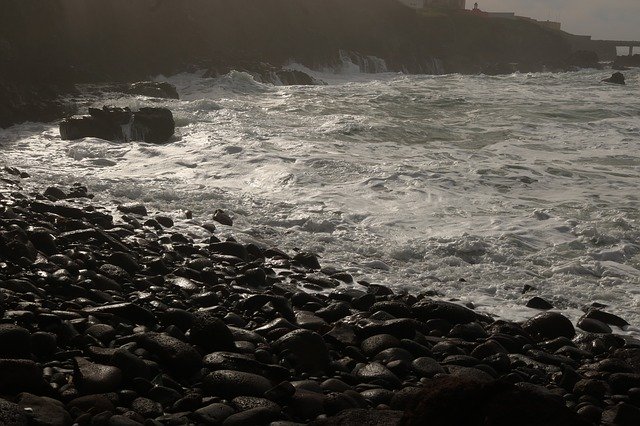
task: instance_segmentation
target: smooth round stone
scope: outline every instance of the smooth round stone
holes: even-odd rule
[[[176,338],[165,334],[155,333],[146,333],[138,338],[139,345],[158,357],[162,363],[168,367],[173,373],[182,376],[190,376],[198,372],[202,366],[202,357],[192,346]]]
[[[289,332],[274,342],[273,346],[277,351],[287,354],[287,358],[296,369],[310,373],[323,371],[328,368],[330,361],[330,357],[328,349],[324,340],[318,333],[303,329],[300,329]]]
[[[377,362],[373,362],[365,365],[356,371],[356,377],[370,383],[378,383],[388,387],[395,388],[400,386],[400,381],[396,375],[383,365]]]
[[[371,389],[360,392],[363,398],[370,402],[373,406],[377,406],[381,404],[389,405],[390,402],[395,392],[381,388],[378,389]]]
[[[268,399],[259,397],[244,396],[240,396],[235,398],[231,402],[232,406],[239,412],[244,411],[251,409],[258,408],[268,408],[273,410],[280,411],[281,407],[274,402]]]
[[[438,374],[442,374],[446,372],[441,365],[434,359],[429,357],[420,357],[413,360],[411,366],[414,371],[419,375],[423,377],[432,377]]]
[[[0,358],[29,358],[30,356],[31,340],[29,331],[27,329],[11,324],[0,324]]]
[[[251,426],[267,424],[274,420],[278,419],[280,415],[280,411],[273,410],[268,408],[260,407],[233,414],[225,419],[222,425],[225,426]]]
[[[218,370],[207,375],[203,381],[203,389],[210,395],[218,396],[229,399],[239,396],[255,396],[262,397],[272,386],[270,381],[264,377],[256,374],[229,370]]]
[[[85,394],[92,394],[108,392],[118,390],[123,378],[121,370],[116,367],[93,363],[81,357],[74,358],[75,367],[74,380],[78,389]]]
[[[562,337],[573,338],[575,335],[575,330],[570,320],[560,313],[554,312],[544,312],[532,317],[523,324],[523,329],[533,336],[544,340]]]
[[[195,416],[202,422],[208,424],[214,425],[218,425],[222,424],[224,420],[235,413],[234,409],[228,405],[220,403],[214,403],[198,409],[194,412]]]
[[[377,334],[379,335],[372,336],[364,340],[360,345],[364,353],[369,356],[373,356],[386,349],[397,347],[401,346],[400,340],[393,336],[389,334]]]
[[[27,409],[37,425],[38,424],[50,426],[65,426],[71,424],[71,417],[65,408],[63,403],[57,400],[48,397],[38,396],[28,393],[23,393],[19,395],[18,404],[26,413]],[[6,424],[1,422],[1,417],[0,424]]]
[[[593,333],[598,333],[607,334],[612,333],[611,327],[607,324],[599,320],[591,318],[582,317],[577,323],[577,327],[585,331]]]

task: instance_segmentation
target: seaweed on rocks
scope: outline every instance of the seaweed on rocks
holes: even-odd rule
[[[2,172],[0,194],[0,420],[4,424],[155,424],[227,424],[310,423],[318,425],[510,424],[543,425],[636,424],[640,410],[640,341],[613,334],[609,325],[623,325],[627,322],[600,309],[587,312],[577,328],[559,312],[546,311],[521,324],[492,318],[453,302],[433,299],[430,294],[402,295],[376,284],[348,282],[313,293],[300,290],[308,280],[330,282],[343,271],[322,267],[316,255],[301,252],[291,256],[283,251],[230,240],[214,242],[182,234],[182,218],[171,218],[171,226],[121,219],[129,214],[160,217],[148,206],[99,205],[83,187],[26,190],[28,174],[8,167]]]

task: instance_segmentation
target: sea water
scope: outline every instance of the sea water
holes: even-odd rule
[[[631,334],[640,324],[640,71],[626,71],[627,87],[599,83],[612,72],[590,70],[568,73],[515,74],[503,76],[412,76],[392,73],[364,74],[340,72],[312,73],[327,85],[282,87],[259,83],[246,73],[236,72],[217,78],[202,78],[200,73],[158,78],[176,84],[181,100],[161,100],[117,94],[88,86],[77,100],[81,107],[111,105],[132,107],[161,106],[172,109],[177,124],[175,139],[167,144],[115,143],[93,138],[62,142],[56,125],[26,123],[0,132],[1,162],[29,171],[38,186],[84,182],[100,201],[143,202],[148,208],[181,218],[190,209],[196,221],[209,219],[216,208],[226,210],[235,218],[233,227],[219,226],[218,235],[290,251],[301,250],[318,253],[322,264],[350,272],[355,279],[388,285],[399,291],[418,293],[429,290],[443,299],[474,303],[476,309],[514,320],[523,320],[538,312],[523,306],[532,295],[542,296],[575,321],[584,306],[597,301],[632,323]],[[182,221],[177,229],[198,235],[206,230]],[[522,294],[526,285],[536,289]]]

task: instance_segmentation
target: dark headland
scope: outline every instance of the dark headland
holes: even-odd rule
[[[273,425],[625,425],[640,425],[640,341],[616,332],[629,324],[600,305],[588,306],[576,325],[531,290],[527,306],[540,312],[522,324],[498,319],[455,301],[441,300],[431,293],[402,294],[375,283],[355,282],[347,272],[323,264],[314,253],[293,252],[220,238],[220,227],[233,232],[233,218],[218,210],[209,217],[171,217],[141,204],[97,204],[84,186],[37,188],[26,173],[9,166],[0,170],[0,426]],[[562,70],[594,61],[590,53],[575,54],[567,36],[525,21],[485,20],[466,15],[422,16],[392,0],[3,0],[0,13],[0,125],[6,126],[28,120],[53,121],[72,109],[57,99],[83,83],[127,83],[194,69],[223,70],[266,63],[276,68],[294,60],[311,68],[331,67],[339,62],[341,50],[358,59],[373,56],[385,60],[390,70],[411,73]],[[209,234],[202,238],[183,230],[199,226]],[[141,114],[117,109],[112,114]],[[112,113],[95,109],[95,117]]]
[[[333,66],[339,59],[340,51],[363,57],[374,56],[385,60],[390,71],[403,71],[409,73],[494,73],[520,71],[563,70],[572,65],[572,43],[563,33],[550,30],[524,20],[484,19],[460,12],[429,16],[415,11],[393,0],[110,0],[3,0],[0,23],[0,127],[27,120],[44,121],[58,118],[68,111],[56,101],[57,94],[73,91],[74,84],[92,82],[138,81],[159,74],[168,75],[194,68],[225,69],[259,63],[267,63],[277,67],[294,60],[314,69]]]

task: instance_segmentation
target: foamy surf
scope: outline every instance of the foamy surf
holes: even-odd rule
[[[84,97],[86,105],[111,104],[136,108],[150,102],[173,109],[178,126],[175,141],[161,146],[138,143],[117,144],[95,139],[61,142],[54,125],[24,124],[1,132],[4,162],[30,171],[36,182],[49,183],[83,181],[102,199],[142,200],[163,211],[192,210],[197,217],[207,218],[215,208],[225,208],[235,215],[234,236],[266,245],[317,251],[323,263],[341,265],[356,277],[414,293],[432,289],[443,297],[473,302],[479,309],[513,319],[525,319],[536,312],[523,305],[534,293],[575,319],[583,306],[598,301],[636,326],[640,325],[640,270],[637,184],[640,173],[640,158],[636,153],[640,135],[640,107],[636,96],[640,72],[628,71],[626,88],[598,83],[604,72],[591,71],[563,74],[515,74],[507,76],[409,76],[393,74],[355,74],[351,68],[343,73],[313,73],[328,86],[275,86],[259,83],[246,73],[234,73],[213,79],[187,73],[167,79],[178,87],[182,100],[152,101],[147,98],[106,93]],[[525,285],[536,289],[523,295]]]

